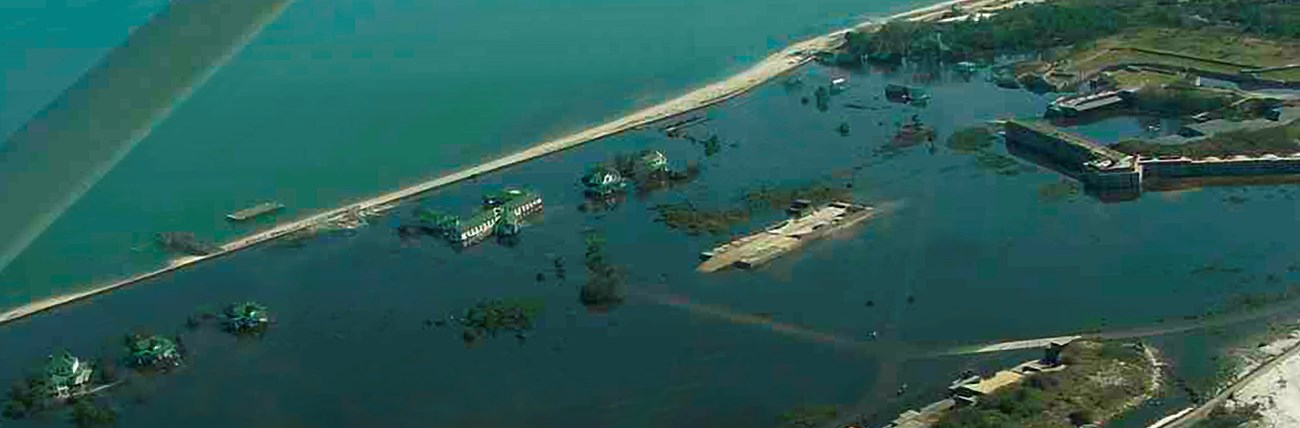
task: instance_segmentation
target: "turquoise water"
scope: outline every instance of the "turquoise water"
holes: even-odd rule
[[[424,179],[570,132],[668,98],[741,69],[788,42],[856,22],[865,16],[907,10],[919,1],[862,2],[845,0],[731,2],[720,0],[686,2],[514,1],[463,2],[300,0],[212,78],[0,274],[0,306],[11,306],[92,281],[127,275],[158,265],[165,258],[150,243],[155,232],[191,231],[203,239],[221,241],[252,231],[250,227],[225,224],[223,214],[265,200],[280,200],[290,207],[281,215],[294,217]],[[69,1],[50,6],[25,0],[0,6],[4,92],[0,131],[12,132],[128,33],[125,29],[143,23],[164,1]]]
[[[489,242],[458,252],[430,238],[406,242],[394,232],[414,208],[410,203],[365,228],[318,237],[300,246],[277,242],[72,306],[0,327],[0,386],[60,346],[84,356],[120,357],[119,335],[131,330],[183,334],[190,352],[186,366],[168,375],[139,377],[108,394],[124,427],[434,426],[641,427],[776,427],[776,415],[800,403],[854,405],[875,425],[942,397],[948,381],[965,368],[987,372],[1035,357],[1035,352],[914,360],[912,350],[937,350],[960,344],[1152,325],[1202,313],[1242,294],[1275,293],[1300,280],[1297,262],[1300,238],[1275,232],[1293,213],[1296,186],[1221,188],[1145,195],[1136,201],[1112,204],[1085,197],[1043,197],[1039,189],[1062,180],[1057,173],[1016,160],[1016,175],[998,175],[942,144],[952,131],[1001,116],[1040,113],[1050,99],[985,83],[936,82],[928,87],[933,99],[925,109],[888,103],[881,95],[887,81],[906,81],[907,74],[867,74],[814,67],[804,70],[808,83],[847,74],[852,85],[822,113],[798,100],[813,90],[772,84],[707,111],[711,121],[690,131],[698,136],[716,134],[725,143],[714,157],[684,139],[669,139],[655,129],[624,134],[556,156],[432,192],[420,206],[465,211],[486,191],[524,182],[544,195],[547,212],[524,230],[516,247]],[[699,251],[713,247],[726,236],[691,236],[654,221],[653,205],[689,200],[703,207],[735,207],[741,194],[762,185],[793,186],[816,180],[853,185],[854,197],[886,211],[857,228],[813,244],[755,271],[694,273]],[[661,149],[675,166],[698,160],[704,171],[695,182],[628,200],[604,213],[583,213],[577,178],[586,166],[623,151]],[[458,328],[426,325],[485,298],[539,298],[546,303],[537,327],[523,344],[507,334],[467,348]],[[582,230],[600,229],[611,261],[626,268],[630,292],[625,303],[605,313],[589,313],[578,301],[583,255]],[[197,312],[249,298],[269,305],[278,323],[261,339],[238,340],[211,328],[185,329],[185,318]],[[1158,341],[1186,377],[1210,371],[1204,362],[1218,341],[1190,333]],[[938,130],[938,145],[886,150],[898,124],[915,115]],[[1114,427],[1141,427],[1183,401],[1161,401]],[[731,229],[734,234],[759,229],[781,217],[769,211]],[[567,260],[568,278],[560,281],[550,272],[555,255]],[[62,426],[57,415],[12,426]],[[748,322],[741,315],[767,313],[776,325]],[[834,131],[841,122],[851,125],[849,137]]]

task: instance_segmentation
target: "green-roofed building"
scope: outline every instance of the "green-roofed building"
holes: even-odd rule
[[[597,196],[605,196],[613,194],[626,189],[626,181],[616,168],[605,165],[600,165],[589,170],[587,174],[583,176],[581,182],[586,188],[586,193]]]
[[[223,324],[227,331],[234,333],[247,333],[261,331],[265,329],[270,323],[269,313],[263,305],[253,302],[243,302],[228,306],[223,312]]]
[[[454,229],[448,231],[448,239],[454,243],[464,246],[471,245],[499,231],[504,231],[512,234],[517,232],[523,218],[541,211],[543,207],[541,195],[529,190],[508,188],[502,191],[484,195],[483,200],[483,209],[470,217],[457,221]],[[503,228],[496,227],[507,215],[509,218]]]
[[[148,336],[138,335],[131,335],[126,338],[126,345],[128,353],[128,364],[137,368],[165,368],[179,366],[181,362],[181,355],[180,350],[175,341],[166,337],[155,335]]]
[[[45,368],[44,373],[46,381],[47,393],[51,398],[66,399],[79,392],[83,391],[89,387],[93,371],[91,365],[79,359],[66,351],[59,355],[51,357]]]

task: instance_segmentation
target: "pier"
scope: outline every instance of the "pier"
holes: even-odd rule
[[[797,249],[810,241],[822,238],[831,232],[849,227],[874,215],[874,208],[843,202],[836,202],[814,209],[805,206],[791,208],[807,209],[807,213],[801,213],[755,234],[740,238],[701,254],[703,261],[696,270],[702,272],[714,272],[732,266],[748,269],[761,265]]]

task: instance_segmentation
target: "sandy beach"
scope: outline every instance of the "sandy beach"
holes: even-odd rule
[[[0,324],[6,323],[194,265],[347,216],[351,213],[387,206],[454,183],[549,155],[599,139],[722,102],[742,94],[772,79],[796,69],[813,60],[816,52],[832,49],[842,43],[842,35],[849,29],[844,29],[788,46],[740,73],[690,92],[672,100],[634,112],[623,117],[558,139],[542,142],[518,152],[414,185],[276,226],[223,244],[217,252],[209,255],[172,260],[166,267],[109,283],[91,286],[81,291],[40,300],[0,313]],[[927,20],[940,18],[955,5],[971,12],[1014,2],[1014,0],[953,0],[889,16],[888,19]],[[866,22],[857,27],[869,26],[874,22]]]
[[[1300,427],[1300,355],[1293,354],[1284,357],[1272,370],[1262,373],[1245,384],[1225,405],[1231,407],[1246,405],[1258,405],[1262,417],[1259,426],[1274,428]],[[1288,336],[1257,348],[1252,362],[1257,366],[1267,359],[1280,356],[1300,344],[1300,331],[1293,331]]]

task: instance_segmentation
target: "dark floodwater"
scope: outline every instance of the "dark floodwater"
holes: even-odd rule
[[[482,192],[503,185],[529,185],[545,194],[547,211],[514,248],[488,243],[457,253],[429,239],[405,246],[393,231],[409,206],[354,233],[329,234],[298,248],[283,243],[259,248],[59,311],[0,328],[0,381],[9,381],[58,346],[83,355],[114,354],[119,336],[130,329],[179,330],[188,315],[233,301],[257,299],[275,311],[278,324],[261,340],[235,340],[209,329],[185,334],[192,353],[184,369],[112,391],[124,427],[508,426],[770,426],[782,411],[801,403],[860,404],[884,422],[900,410],[938,399],[950,376],[965,368],[993,369],[1035,356],[1036,352],[899,362],[913,349],[1147,324],[1202,312],[1242,293],[1276,292],[1293,282],[1299,238],[1276,230],[1294,219],[1294,187],[1220,188],[1150,195],[1129,203],[1107,204],[1082,196],[1055,196],[1044,187],[1062,180],[1055,172],[1025,164],[1004,176],[980,167],[973,156],[949,152],[942,142],[955,129],[998,117],[1040,113],[1048,99],[1024,92],[1000,89],[982,81],[932,83],[930,106],[921,108],[888,103],[881,97],[885,82],[911,76],[851,73],[851,89],[835,98],[826,113],[799,102],[818,83],[847,72],[812,66],[799,89],[773,84],[707,112],[712,121],[691,130],[700,137],[716,133],[724,143],[719,154],[705,158],[701,147],[648,130],[623,135],[435,193],[421,204],[468,211]],[[653,204],[689,200],[708,207],[737,207],[739,194],[762,185],[798,185],[817,180],[853,185],[855,196],[888,212],[838,239],[823,241],[756,271],[695,274],[698,253],[723,238],[687,235],[654,222]],[[676,164],[700,159],[705,171],[697,182],[626,202],[607,214],[581,214],[577,179],[585,167],[621,151],[660,149]],[[548,306],[525,344],[504,336],[467,349],[457,328],[426,327],[424,321],[497,297],[538,297]],[[610,260],[627,268],[631,292],[626,303],[605,314],[588,313],[577,301],[585,228],[602,231]],[[900,123],[914,114],[940,131],[937,145],[883,150]],[[553,255],[568,260],[568,280],[559,283],[549,271]],[[769,313],[778,326],[743,322],[742,314]],[[736,233],[762,227],[780,214],[773,213],[736,228]],[[834,131],[842,121],[850,124],[849,137]],[[56,415],[34,425],[64,424]],[[880,331],[879,342],[865,341],[870,331]],[[912,386],[900,397],[894,393],[903,382]]]

